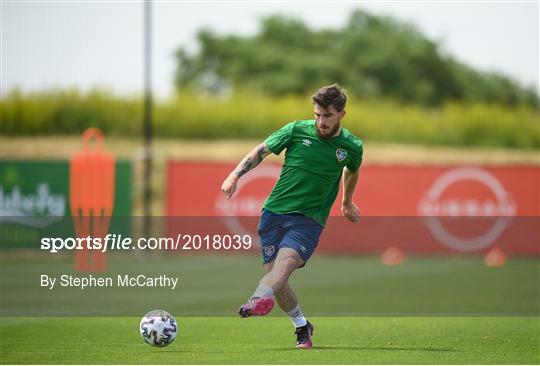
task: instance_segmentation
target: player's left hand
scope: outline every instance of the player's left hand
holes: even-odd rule
[[[342,213],[347,219],[348,220],[355,223],[359,222],[360,216],[360,211],[356,205],[355,206],[354,202],[350,202],[342,205]]]

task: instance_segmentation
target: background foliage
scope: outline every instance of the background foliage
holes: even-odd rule
[[[418,103],[424,105],[437,105],[449,100],[474,102],[503,103],[508,105],[525,104],[538,107],[538,98],[534,90],[524,88],[503,75],[478,72],[443,53],[440,46],[420,33],[413,25],[396,21],[391,18],[371,15],[361,10],[353,12],[347,24],[342,29],[311,30],[301,21],[280,16],[273,16],[263,19],[259,32],[253,36],[219,35],[205,29],[198,33],[199,52],[190,56],[182,47],[177,52],[176,85],[180,88],[192,86],[214,93],[248,88],[275,95],[293,94],[300,95],[312,92],[322,85],[338,82],[359,97],[391,98],[398,101]]]
[[[217,35],[205,29],[198,34],[199,52],[191,55],[181,48],[177,51],[176,94],[167,100],[157,100],[154,105],[154,128],[156,136],[205,139],[236,138],[263,138],[290,120],[312,118],[311,94],[322,85],[338,81],[347,89],[349,96],[345,126],[366,141],[410,143],[430,145],[489,146],[528,149],[540,149],[539,98],[534,90],[525,88],[505,76],[478,72],[444,54],[438,45],[421,34],[414,26],[356,10],[342,29],[311,30],[300,21],[275,15],[263,20],[259,31],[255,36]],[[0,131],[6,135],[80,134],[89,126],[99,127],[111,135],[136,136],[141,134],[143,105],[141,96],[119,96],[105,90],[98,89],[83,93],[75,89],[64,89],[24,92],[14,89],[2,96]]]
[[[464,146],[492,146],[531,149],[540,147],[540,127],[538,110],[524,105],[510,107],[500,104],[447,102],[435,108],[425,108],[417,105],[378,100],[358,99],[352,96],[343,125],[366,141],[372,141]],[[207,139],[234,138],[263,138],[290,120],[312,118],[312,106],[308,95],[275,97],[251,92],[239,92],[227,98],[204,96],[189,90],[182,90],[177,97],[154,104],[154,128],[156,136]],[[1,103],[1,133],[7,135],[80,134],[89,126],[100,127],[107,135],[138,136],[142,130],[142,97],[119,97],[106,91],[96,90],[86,93],[81,93],[75,90],[59,90],[44,92],[24,93],[12,90]]]

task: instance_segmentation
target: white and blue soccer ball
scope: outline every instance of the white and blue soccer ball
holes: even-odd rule
[[[153,346],[160,347],[164,347],[172,343],[175,339],[177,335],[178,329],[177,323],[174,317],[169,313],[163,310],[152,310],[145,315],[141,320],[139,329],[142,337],[145,342]]]

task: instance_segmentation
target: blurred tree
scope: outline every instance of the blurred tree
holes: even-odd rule
[[[478,72],[448,56],[442,55],[437,44],[425,37],[412,25],[399,22],[391,18],[372,15],[364,11],[356,10],[342,29],[310,30],[302,21],[280,16],[273,16],[263,19],[259,32],[254,37],[220,36],[203,29],[196,35],[201,48],[198,53],[191,55],[181,48],[176,52],[177,64],[175,83],[177,88],[194,87],[214,94],[241,88],[258,90],[271,95],[302,94],[308,93],[321,85],[338,82],[346,87],[348,91],[362,97],[385,97],[407,102],[435,105],[448,100],[493,102],[500,102],[511,105],[525,104],[537,107],[539,103],[537,93],[532,89],[524,88],[505,76]]]

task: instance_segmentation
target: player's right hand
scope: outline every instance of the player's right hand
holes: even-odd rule
[[[239,178],[234,175],[229,175],[224,181],[222,184],[221,189],[225,195],[227,199],[230,199],[236,190],[237,188],[237,183],[238,179]]]

